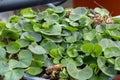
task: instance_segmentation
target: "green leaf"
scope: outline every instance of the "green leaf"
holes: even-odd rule
[[[31,43],[33,44],[29,45],[28,49],[35,54],[45,54],[46,52],[46,51],[42,46],[35,44],[37,43]]]
[[[36,24],[33,24],[33,29],[35,32],[39,32],[40,28],[41,26],[42,28],[42,25],[38,23],[34,23]],[[44,24],[44,23],[43,22],[43,24]]]
[[[105,24],[106,29],[109,30],[119,30],[120,28],[120,24]]]
[[[99,58],[98,56],[97,62],[98,66],[102,72],[108,76],[113,77],[116,75],[116,70],[114,70],[114,67],[110,65],[106,66],[106,59],[104,57],[100,56]]]
[[[0,31],[1,31],[5,28],[6,24],[5,22],[0,21]]]
[[[74,21],[75,21],[79,20],[81,16],[77,14],[70,14],[69,18]]]
[[[67,52],[66,52],[69,57],[77,57],[78,55],[78,50],[77,52],[76,46],[72,45],[71,45],[67,48]]]
[[[104,52],[104,56],[107,58],[116,57],[120,56],[120,49],[116,47],[108,47],[110,48],[106,48]]]
[[[113,19],[114,23],[119,24],[120,22],[120,18],[115,17],[115,19],[113,16],[112,21]]]
[[[70,22],[69,24],[74,27],[78,27],[79,25],[79,23],[77,22]]]
[[[53,59],[53,63],[56,64],[60,64],[60,61],[61,57],[57,57]]]
[[[94,39],[96,32],[94,29],[89,32],[87,33],[84,33],[84,39],[87,40],[92,41]]]
[[[60,6],[58,6],[52,9],[55,11],[53,12],[60,13],[64,12],[64,8]]]
[[[118,40],[120,39],[120,31],[116,30],[107,30],[107,32],[113,39]]]
[[[43,14],[39,13],[38,14],[36,17],[37,20],[41,20],[45,18],[44,17]]]
[[[75,37],[74,39],[74,36],[69,36],[65,37],[65,38],[68,43],[73,43],[77,41]]]
[[[27,47],[28,46],[30,42],[24,39],[18,39],[16,42],[22,47]]]
[[[2,48],[6,46],[7,45],[3,42],[0,42],[0,47]]]
[[[98,78],[98,80],[109,80],[110,78],[110,77],[102,73],[101,73]]]
[[[44,39],[40,45],[47,51],[48,54],[50,50],[57,48],[57,45],[53,42],[50,40],[48,40]]]
[[[58,49],[54,49],[50,50],[50,55],[52,58],[56,58],[61,57],[58,51]]]
[[[38,67],[30,67],[26,69],[26,72],[31,75],[37,75],[41,73],[43,71],[42,68]]]
[[[82,57],[81,56],[77,56],[75,59],[76,66],[81,66],[83,63]]]
[[[33,54],[33,58],[36,60],[43,62],[45,61],[46,57],[47,56],[43,54],[41,55],[37,54]]]
[[[11,59],[9,62],[9,65],[11,69],[16,68],[26,68],[30,66],[32,61],[32,53],[28,50],[21,50],[18,55],[18,57],[19,61]]]
[[[102,48],[103,52],[106,48],[111,47],[117,47],[117,44],[116,46],[115,41],[114,43],[111,39],[103,38],[99,43]]]
[[[26,40],[38,42],[42,40],[42,38],[41,34],[34,32],[24,32],[21,37],[21,39],[26,39]]]
[[[6,73],[5,76],[4,80],[20,80],[23,76],[24,74],[24,70],[22,69],[14,69],[16,70],[12,70]]]
[[[103,33],[104,33],[105,29],[105,27],[101,25],[97,25],[95,29],[96,29],[96,32]]]
[[[5,60],[6,56],[6,50],[4,48],[0,48],[0,60]]]
[[[120,71],[120,57],[117,57],[115,60],[115,70],[116,70]]]
[[[13,54],[17,53],[20,49],[22,47],[16,42],[10,42],[6,47],[8,53]]]
[[[109,13],[106,9],[96,8],[93,10],[97,13],[101,14],[103,16],[109,16]]]
[[[58,15],[54,13],[55,14],[50,15],[46,15],[44,19],[48,25],[51,25],[55,23],[59,20],[59,16]]]
[[[87,44],[83,44],[81,48],[82,51],[87,55],[89,55],[92,51],[94,48],[94,44],[90,43],[85,43]]]
[[[95,56],[97,57],[101,55],[102,53],[102,48],[99,44],[95,44],[94,46],[94,50],[93,51]]]
[[[93,22],[93,20],[87,16],[82,16],[79,21],[81,27],[86,27],[86,26],[90,27]]]
[[[34,12],[31,8],[28,8],[21,10],[20,13],[23,17],[28,18],[32,18],[36,17],[36,12]]]
[[[49,35],[61,35],[62,29],[60,25],[54,25],[49,28],[47,29],[41,29],[37,32],[41,32],[42,34]]]
[[[85,7],[78,7],[74,9],[73,9],[72,13],[74,13],[80,15],[85,15],[89,12],[88,11]]]
[[[20,17],[15,15],[13,17],[12,15],[9,19],[9,22],[12,23],[12,22],[17,23],[20,19]]]
[[[26,66],[24,67],[28,67],[31,63],[32,59],[32,53],[28,50],[21,50],[18,55],[19,61],[20,61]],[[27,60],[27,58],[28,58],[28,59]]]
[[[70,76],[74,78],[74,79],[81,80],[86,80],[90,78],[91,76],[92,78],[93,72],[91,68],[87,66],[85,68],[78,70],[80,69],[77,69],[76,65],[73,63],[68,63],[67,66],[67,70]]]
[[[20,25],[22,25],[24,31],[29,32],[33,32],[33,25],[32,24],[27,22],[24,22]]]
[[[78,30],[77,28],[68,26],[67,28],[66,26],[66,29],[72,32],[74,32]]]
[[[63,80],[65,79],[65,80],[69,77],[68,76],[67,72],[65,68],[64,67],[61,73],[60,71],[60,78],[63,78]]]
[[[0,60],[0,75],[4,75],[8,70],[9,72],[9,66],[7,62],[2,60]]]
[[[2,34],[3,37],[11,39],[16,40],[19,38],[19,34],[16,32],[9,30],[4,30],[3,29]]]
[[[43,61],[34,59],[31,64],[30,67],[37,67],[42,68],[44,64],[44,62]],[[45,60],[44,59],[44,61],[45,61]]]

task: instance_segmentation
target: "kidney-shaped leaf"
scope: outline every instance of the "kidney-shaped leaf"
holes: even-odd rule
[[[36,16],[36,12],[34,12],[31,8],[28,8],[21,10],[20,13],[23,17],[30,18],[34,18]]]
[[[9,39],[17,40],[19,38],[19,34],[16,32],[9,30],[3,30],[2,32],[2,36],[6,38],[11,38]]]
[[[19,39],[16,41],[21,47],[25,47],[28,46],[30,42],[24,39]]]
[[[20,49],[22,47],[16,42],[10,42],[6,47],[8,53],[13,54],[17,53]]]
[[[30,67],[26,69],[26,72],[30,74],[31,75],[37,75],[41,73],[42,72],[42,68],[38,67]]]
[[[23,76],[24,74],[24,70],[22,69],[14,69],[16,70],[12,70],[6,73],[5,76],[4,80],[20,80]]]
[[[116,72],[113,66],[109,65],[109,66],[104,65],[106,64],[106,59],[104,57],[100,56],[99,58],[98,56],[97,62],[98,66],[102,72],[108,76],[113,77],[116,75]]]
[[[33,41],[37,42],[41,41],[42,37],[41,38],[41,34],[34,32],[26,32],[22,34],[21,38],[24,39],[31,41]]]
[[[85,40],[89,40],[90,41],[94,39],[96,31],[95,30],[91,30],[90,32],[84,34],[84,38]]]
[[[108,34],[113,38],[117,40],[120,39],[120,31],[116,30],[107,30]]]
[[[107,58],[116,57],[120,56],[120,49],[116,47],[108,47],[110,48],[106,48],[104,52],[104,56]]]
[[[120,57],[119,57],[115,59],[115,69],[120,71]]]
[[[32,59],[32,53],[28,50],[21,50],[18,55],[18,57],[19,61],[14,60],[10,60],[9,63],[10,68],[25,68],[31,65]]]
[[[85,43],[87,44],[82,45],[81,50],[87,55],[89,55],[92,51],[94,47],[94,44],[90,43]]]
[[[64,12],[64,8],[60,6],[58,6],[52,9],[55,11],[53,12],[60,13]]]
[[[68,63],[67,66],[67,70],[69,75],[74,78],[78,80],[86,80],[90,78],[93,74],[93,72],[91,68],[87,66],[84,68],[80,70],[79,71],[74,63]]]
[[[0,75],[2,75],[8,71],[9,70],[9,66],[7,62],[5,61],[0,60]]]
[[[0,48],[0,60],[4,60],[6,56],[6,52],[4,48]]]
[[[85,7],[78,7],[74,9],[73,9],[72,13],[78,14],[81,15],[85,15],[89,12],[88,11]]]
[[[28,47],[30,51],[34,53],[35,54],[45,54],[46,52],[46,51],[42,46],[35,44],[37,43],[31,43],[33,44],[29,45],[29,47]]]
[[[45,29],[41,29],[39,32],[43,33],[41,34],[50,35],[61,35],[61,33],[62,29],[60,25],[53,25],[52,27]]]
[[[110,39],[103,38],[99,43],[102,48],[102,49],[104,52],[105,48],[112,47],[116,47],[118,46],[114,43],[116,42],[114,42]]]
[[[41,42],[41,46],[45,49],[46,49],[47,53],[51,50],[57,48],[57,45],[53,42],[51,40],[47,40],[45,39]]]

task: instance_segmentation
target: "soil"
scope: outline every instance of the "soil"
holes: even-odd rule
[[[54,80],[59,80],[59,75],[62,70],[62,66],[59,64],[56,65],[48,67],[45,69],[45,73],[42,77],[47,79]]]
[[[94,23],[95,24],[113,24],[114,23],[111,17],[112,16],[104,16],[106,17],[99,15],[101,14],[95,14],[94,19],[93,17]]]
[[[4,80],[3,79],[0,75],[0,80]]]

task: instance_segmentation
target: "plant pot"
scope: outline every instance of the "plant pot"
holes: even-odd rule
[[[117,1],[111,0],[112,1],[108,0],[73,0],[73,7],[84,6],[85,7],[92,8],[99,7],[104,8],[110,11],[111,15],[113,16],[120,15],[120,7],[119,6],[120,0],[115,0]]]
[[[114,77],[109,80],[120,80],[120,75],[118,75]]]
[[[37,77],[33,77],[27,74],[24,74],[23,78],[25,78],[22,80],[48,80],[48,79]]]

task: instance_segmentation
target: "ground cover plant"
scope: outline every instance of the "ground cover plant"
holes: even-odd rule
[[[107,80],[111,77],[113,77],[118,74],[119,74],[120,68],[120,19],[118,18],[113,18],[110,16],[108,11],[104,9],[96,8],[93,10],[88,9],[84,7],[80,7],[73,9],[71,8],[65,9],[59,6],[54,8],[53,9],[49,8],[44,11],[38,13],[34,11],[30,8],[28,8],[21,10],[19,14],[17,15],[12,16],[9,18],[7,23],[1,21],[0,24],[0,76],[5,80],[20,80],[23,76],[26,73],[32,76],[42,77],[47,79],[54,80]]]

